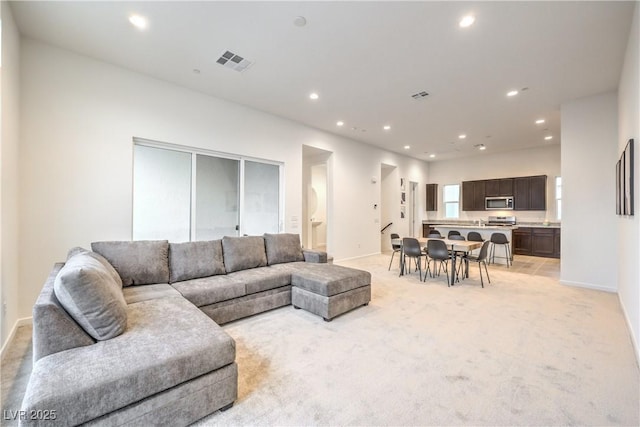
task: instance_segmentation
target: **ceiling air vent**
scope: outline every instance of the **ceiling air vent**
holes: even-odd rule
[[[254,63],[230,51],[227,51],[221,55],[216,62],[221,65],[239,72],[245,71],[248,68]]]
[[[429,95],[426,91],[422,91],[411,95],[412,98],[416,100],[420,100],[425,98]]]

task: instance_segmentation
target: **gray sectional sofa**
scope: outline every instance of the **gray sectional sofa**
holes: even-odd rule
[[[173,244],[166,241],[92,242],[92,251],[76,247],[70,251],[66,263],[55,264],[33,309],[33,369],[22,405],[21,425],[187,425],[213,412],[230,408],[237,397],[237,366],[235,362],[235,341],[218,325],[290,304],[321,316],[327,321],[359,306],[367,305],[371,298],[371,275],[367,272],[326,263],[326,253],[302,250],[298,234],[265,234],[264,236],[226,237],[221,240]]]

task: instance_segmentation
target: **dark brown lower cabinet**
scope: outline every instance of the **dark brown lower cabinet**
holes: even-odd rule
[[[554,246],[555,242],[554,231],[556,229],[542,228],[533,228],[531,242],[532,247],[531,252],[533,256],[548,257],[553,257],[554,253]]]
[[[525,255],[558,258],[560,257],[560,242],[561,228],[554,228],[522,227],[513,231],[514,250],[514,254],[519,255]]]
[[[513,231],[513,246],[514,254],[521,255],[531,255],[531,228],[519,228]]]

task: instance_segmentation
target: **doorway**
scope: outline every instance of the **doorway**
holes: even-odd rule
[[[302,243],[304,247],[314,250],[329,251],[329,238],[330,222],[329,207],[331,198],[330,193],[330,164],[331,152],[303,145],[303,186],[302,209],[303,213],[302,236]]]

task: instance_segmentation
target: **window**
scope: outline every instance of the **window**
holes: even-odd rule
[[[557,220],[561,220],[562,206],[562,181],[561,177],[556,177],[555,180],[555,187],[556,209],[556,216]]]
[[[459,217],[459,205],[460,189],[460,185],[457,184],[453,185],[444,185],[443,188],[444,201],[445,213],[445,218],[454,218],[454,219]]]
[[[233,236],[245,234],[257,235],[280,232],[283,217],[281,182],[282,165],[278,163],[205,152],[204,151],[134,139],[133,227],[132,238],[138,240],[166,239],[172,242],[197,241],[218,239],[224,236]]]

